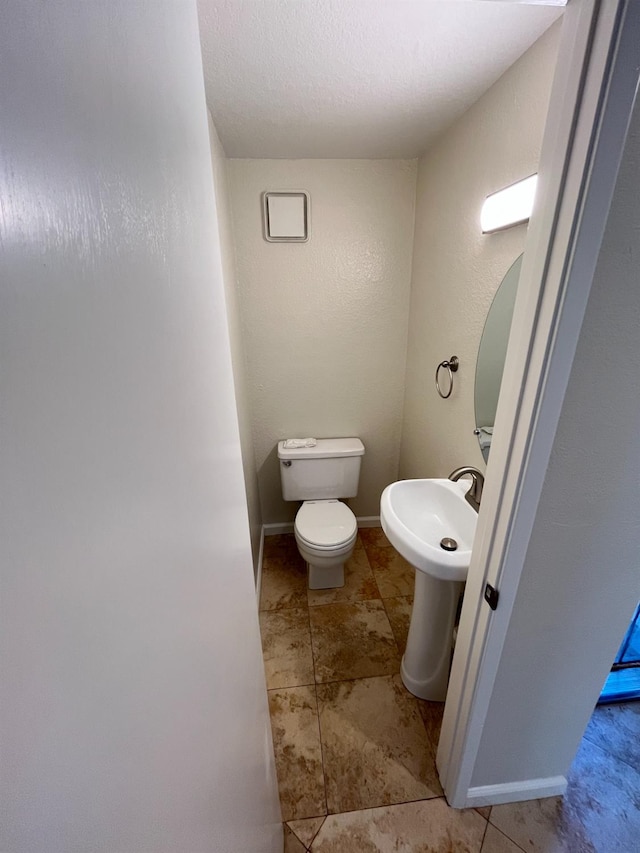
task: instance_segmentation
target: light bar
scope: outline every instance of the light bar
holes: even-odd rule
[[[485,199],[481,213],[481,225],[482,233],[490,233],[527,222],[532,212],[538,176],[535,174],[491,195]]]

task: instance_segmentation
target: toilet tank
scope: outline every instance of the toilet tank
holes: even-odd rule
[[[360,438],[335,438],[333,439],[319,439],[314,447],[284,449],[284,441],[278,442],[278,452],[283,496],[285,500],[341,499],[357,496],[361,460],[365,450]]]

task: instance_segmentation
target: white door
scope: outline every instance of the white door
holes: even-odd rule
[[[640,4],[618,0],[573,0],[567,7],[541,159],[537,204],[530,224],[496,424],[499,444],[493,444],[456,648],[437,761],[447,799],[456,807],[513,801],[563,793],[567,771],[606,674],[606,655],[611,660],[631,612],[623,612],[625,596],[634,604],[631,575],[613,555],[606,562],[607,580],[599,582],[590,575],[571,577],[565,553],[553,571],[530,565],[533,524],[549,509],[540,500],[549,466],[562,459],[563,447],[553,446],[599,255],[638,82],[640,59]],[[607,477],[596,483],[589,475],[592,448],[585,447],[583,463],[570,471],[573,489],[565,502],[575,507],[577,519],[564,535],[572,560],[586,542],[581,558],[585,566],[601,544],[628,541],[625,494],[613,495],[607,506],[619,508],[602,519],[602,530],[578,530],[581,490],[587,483],[595,494]],[[607,629],[584,624],[584,633],[597,631],[593,656],[575,675],[570,701],[564,702],[547,660],[529,661],[522,633],[526,622],[532,647],[537,632],[551,643],[549,655],[568,653],[575,645],[581,612],[618,613]],[[612,418],[610,435],[592,436],[594,449],[624,439],[619,418]],[[495,613],[482,599],[487,582],[500,592]],[[543,737],[532,720],[552,719]],[[628,461],[634,471],[640,459],[638,452]],[[631,289],[627,295],[630,310],[635,310]],[[531,727],[521,726],[528,712]],[[536,759],[526,763],[527,749]],[[525,588],[530,598],[518,601]],[[617,345],[613,328],[609,344]]]

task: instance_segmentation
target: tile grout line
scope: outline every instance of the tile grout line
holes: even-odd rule
[[[357,676],[355,677],[316,682],[317,686],[324,686],[336,684],[349,684],[356,681],[365,681],[377,678],[393,678],[398,674],[394,672],[395,673],[383,673],[376,675]]]
[[[373,569],[365,543],[361,537],[361,541],[363,546],[364,553],[367,563],[369,569],[373,578],[373,581],[379,597],[382,601],[382,597],[375,573]]]
[[[396,646],[398,654],[401,660],[403,652],[400,650],[400,645],[396,636],[396,632],[394,630],[388,610],[385,604],[385,599],[381,599],[385,613],[389,622]]]
[[[615,753],[605,746],[589,737],[586,731],[582,738],[585,739],[592,745],[600,749],[609,755],[614,760],[623,764],[638,773],[640,773],[640,769],[627,761],[619,755]]]
[[[263,662],[267,684],[267,692],[274,690],[281,690],[305,686],[310,686],[315,684],[315,673],[313,665],[313,655],[311,647],[310,630],[309,631],[309,651],[311,658],[311,678],[314,680],[308,681],[298,681],[294,683],[290,683],[274,685],[270,685],[267,675],[267,670],[265,656],[265,647],[264,642],[267,636],[263,636],[263,619],[262,614],[280,614],[284,613],[289,614],[296,613],[303,617],[305,608],[301,607],[283,609],[266,611],[260,611],[259,614],[261,641]],[[292,674],[288,677],[299,678],[299,675]],[[295,626],[288,626],[295,631]],[[279,637],[286,636],[281,633]],[[295,642],[293,646],[295,649]]]
[[[375,598],[355,599],[347,599],[314,605],[309,602],[308,589],[306,604],[313,673],[313,683],[317,713],[317,723],[323,779],[325,814],[316,816],[324,818],[308,845],[312,845],[329,815],[327,789],[327,781],[320,715],[320,706],[318,692],[318,687],[323,684],[338,684],[382,678],[393,679],[398,672],[347,678],[343,678],[327,681],[317,681],[317,651],[314,641],[311,619],[311,608],[331,606],[333,604],[354,604],[372,601],[380,601],[389,626],[398,658],[400,657],[400,645],[392,626],[387,607],[378,587],[376,575],[371,565],[366,548],[364,549],[367,566],[372,576],[378,594]],[[390,808],[410,803],[426,802],[432,800],[444,799],[442,795],[434,794],[432,796],[367,806],[366,809]],[[272,608],[260,612],[274,612],[301,609],[306,603],[300,602],[289,606]],[[426,730],[426,723],[420,714],[417,700],[413,696],[419,718]],[[282,686],[272,690],[284,690],[302,686],[313,686],[310,682],[305,685],[293,685],[289,688]],[[362,807],[334,813],[338,815],[361,811]],[[386,598],[409,598],[409,595],[400,595],[396,593]],[[311,848],[301,841],[307,851]]]
[[[258,612],[261,613],[274,613],[296,609],[302,609],[309,606],[304,604],[294,604],[281,607],[271,608],[260,608]]]
[[[381,594],[380,599],[382,601],[383,607],[390,625],[400,660],[402,659],[403,651],[401,648],[392,623],[386,603],[390,599],[395,599],[399,598],[408,599],[413,597],[411,593],[410,595],[398,595],[383,597]],[[414,696],[414,700],[417,711],[429,741],[431,747],[437,749],[437,744],[433,743],[427,724],[420,710],[420,706],[418,698]],[[369,557],[366,546],[363,541],[365,552],[377,587],[377,579],[373,568],[370,563]],[[379,676],[369,676],[372,677],[381,677]],[[381,548],[386,546],[377,546]],[[350,679],[354,681],[359,679]]]
[[[316,667],[316,652],[313,639],[313,632],[311,622],[311,606],[331,606],[329,605],[308,605],[309,628],[311,643],[315,685],[315,689],[318,719],[318,725],[320,744],[322,767],[323,779],[325,794],[325,803],[328,817],[329,812],[328,805],[327,782],[327,775],[325,771],[325,765],[324,752],[320,714],[320,705],[318,697],[318,684],[341,683],[348,681],[364,680],[362,679],[344,679],[333,682],[318,682]],[[376,589],[378,589],[374,574],[370,564],[366,548],[364,548],[368,566],[374,578]],[[386,610],[383,603],[382,605],[386,615]],[[379,600],[382,602],[381,598],[369,600]],[[369,676],[372,678],[381,676]],[[346,603],[355,603],[347,601]]]
[[[326,796],[326,786],[324,778],[324,764],[322,756],[322,744],[319,726],[319,720],[317,691],[315,681],[315,667],[313,651],[313,646],[311,640],[311,629],[308,602],[307,603],[306,609],[312,661],[313,682],[302,685],[293,685],[290,687],[282,687],[267,689],[267,694],[281,690],[293,689],[305,686],[313,687],[313,693],[316,704],[316,715],[321,756],[322,774],[323,779],[325,818],[327,813]],[[301,603],[300,605],[291,607],[275,608],[264,610],[259,609],[259,614],[263,612],[270,613],[276,613],[283,610],[299,610],[303,609],[305,605]],[[288,824],[288,820],[283,822],[297,839],[298,837]],[[279,782],[278,784],[278,794],[280,800]],[[266,569],[263,562],[263,574]],[[306,852],[309,849],[303,844]],[[262,648],[263,655],[264,657],[264,648]]]
[[[362,596],[363,597],[357,596],[353,598],[348,597],[328,602],[322,602],[315,604],[310,603],[308,593],[307,595],[307,600],[309,608],[329,606],[333,604],[349,604],[366,602],[367,601],[382,600],[374,572],[371,565],[363,543],[364,556],[377,593],[378,594],[370,597]]]
[[[312,660],[312,664],[314,683],[314,693],[316,701],[316,706],[318,733],[320,750],[321,766],[324,793],[325,813],[325,818],[328,811],[327,790],[325,769],[324,762],[324,752],[322,738],[322,734],[320,722],[320,710],[318,696],[316,670],[316,657],[313,640],[313,635],[311,623],[310,607],[307,603],[307,614]]]
[[[328,805],[327,788],[325,768],[323,743],[322,738],[322,733],[320,719],[320,710],[318,696],[317,683],[314,686],[314,694],[316,699],[317,721],[318,732],[320,751],[321,765],[323,785],[325,809],[325,820],[328,815]]]
[[[322,816],[317,816],[322,818],[322,822],[313,836],[307,847],[299,838],[306,851],[311,851],[312,845],[320,833],[328,817],[332,817],[339,818],[343,816],[369,811],[376,811],[380,809],[387,809],[392,810],[400,806],[416,804],[438,800],[446,801],[445,795],[434,795],[436,796],[417,799],[403,800],[398,802],[373,806],[368,806],[329,814]],[[522,847],[503,831],[493,824],[491,824],[493,829],[497,830],[500,834],[513,844],[521,853],[526,853]],[[477,853],[482,853],[490,820],[480,815],[485,821],[485,826],[480,845],[478,849]]]
[[[267,688],[267,693],[271,693],[286,690],[292,690],[301,687],[313,687],[316,685],[312,682],[305,682],[307,683],[285,685],[274,687]]]
[[[482,853],[486,836],[488,830],[489,822],[488,818],[485,818],[485,825],[479,849],[479,853]],[[480,815],[478,816],[482,817],[484,816]]]
[[[442,795],[423,796],[416,799],[411,799],[344,810],[329,815],[327,789],[327,778],[320,712],[319,686],[332,684],[337,685],[383,678],[392,680],[398,673],[386,673],[347,678],[337,678],[327,681],[318,681],[317,662],[318,652],[314,643],[312,627],[312,609],[342,604],[356,604],[377,601],[381,602],[383,611],[389,624],[398,656],[401,657],[400,643],[394,630],[386,603],[393,599],[411,599],[411,594],[394,594],[383,597],[378,587],[377,575],[371,564],[366,545],[362,542],[367,565],[371,573],[378,595],[371,598],[350,598],[313,605],[309,600],[309,590],[305,588],[306,600],[268,609],[259,608],[260,613],[276,613],[283,611],[299,610],[306,606],[313,676],[313,682],[270,688],[269,692],[293,689],[304,686],[313,686],[316,705],[318,735],[319,739],[322,780],[324,792],[324,814],[292,819],[283,823],[288,826],[291,821],[319,819],[321,823],[310,839],[306,842],[299,838],[289,825],[289,829],[302,845],[305,851],[310,851],[329,816],[336,817],[367,811],[382,809],[394,809],[403,805],[423,803],[438,800],[446,802],[446,798]],[[522,847],[501,829],[492,822],[490,813],[485,823],[478,853],[484,849],[489,824],[521,852]],[[616,763],[634,769],[632,765],[603,746],[591,741],[595,747],[608,756]],[[430,733],[427,723],[420,710],[420,702],[416,697],[412,697],[427,735],[431,741]]]
[[[302,845],[306,853],[309,853],[312,844],[319,833],[328,815],[317,815],[306,818],[296,819],[291,819],[293,820],[283,822],[289,829],[295,837]],[[298,820],[305,820],[303,821],[318,819],[322,819],[322,822],[307,845],[293,829],[290,824]]]
[[[306,848],[307,851],[311,851],[311,846],[312,848],[313,843],[319,834],[328,816],[329,815],[325,815],[320,825],[314,834],[309,844]]]
[[[400,806],[421,803],[431,802],[437,800],[443,800],[446,804],[446,799],[443,795],[435,794],[432,796],[415,799],[403,800],[391,803],[347,809],[339,812],[329,813],[324,816],[318,816],[326,819],[330,817],[340,817],[344,815],[355,814],[359,812],[380,809],[392,809]]]
[[[524,849],[506,833],[494,824],[493,824],[489,818],[487,821],[487,830],[489,823],[496,830],[504,837],[512,843],[519,851],[523,851],[523,853],[526,853]],[[484,843],[484,837],[483,839],[483,845]],[[482,847],[480,852],[482,853]],[[485,837],[486,835],[486,830],[485,831]]]
[[[321,607],[325,607],[343,604],[352,604],[363,603],[369,601],[375,601],[379,600],[383,602],[399,599],[412,599],[414,594],[397,594],[384,597],[380,594],[376,596],[357,598],[346,598],[328,602],[323,602],[316,604],[308,604],[309,609],[313,610]],[[293,609],[293,607],[283,608],[276,609]],[[293,605],[300,607],[305,605]]]
[[[363,603],[370,601],[382,600],[380,596],[376,597],[366,598],[359,598],[343,599],[330,602],[308,605],[308,610],[314,610],[325,607],[329,607],[339,605],[347,605]]]
[[[426,733],[430,746],[434,750],[434,754],[437,749],[437,743],[434,743],[426,721],[423,716],[420,709],[420,700],[411,694],[419,717]],[[401,651],[400,646],[385,604],[385,599],[381,599],[386,614],[389,621],[400,660],[402,659],[403,652]],[[394,598],[402,597],[407,598],[410,596],[394,596]],[[372,677],[381,677],[379,676],[369,676]],[[354,681],[359,679],[350,679]]]

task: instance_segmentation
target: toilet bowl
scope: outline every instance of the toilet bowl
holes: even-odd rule
[[[357,524],[356,517],[347,505],[336,499],[304,501],[296,516],[294,527],[294,533],[299,552],[308,565],[308,585],[310,589],[336,588],[344,586],[344,565],[353,552],[357,536]]]

